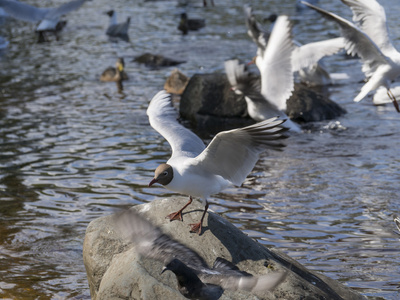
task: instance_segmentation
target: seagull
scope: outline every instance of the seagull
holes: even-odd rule
[[[349,6],[353,12],[353,21],[361,27],[358,27],[351,22],[335,14],[322,9],[303,1],[302,3],[317,11],[329,20],[333,20],[340,26],[341,32],[346,41],[345,48],[348,54],[353,55],[358,55],[361,59],[363,63],[362,69],[369,81],[362,87],[360,92],[354,99],[355,103],[361,101],[371,91],[383,86],[387,89],[387,93],[397,111],[400,112],[399,106],[395,97],[390,89],[390,85],[400,74],[400,53],[395,49],[390,40],[388,35],[384,8],[376,0],[366,0],[362,1],[348,0],[342,0],[342,2]]]
[[[66,21],[60,21],[60,17],[77,9],[87,0],[76,0],[68,2],[63,4],[58,7],[52,8],[38,8],[34,6],[17,1],[11,0],[0,0],[0,7],[10,16],[16,19],[35,23],[39,22],[39,24],[35,31],[39,33],[39,42],[45,41],[45,32],[52,32],[57,33],[66,25]]]
[[[253,76],[251,76],[247,70],[245,65],[240,63],[238,59],[225,61],[225,70],[232,89],[237,95],[243,95],[247,105],[247,110],[250,117],[257,122],[262,121],[277,116],[288,119],[282,126],[296,132],[301,132],[301,127],[289,119],[287,115],[276,106],[272,101],[268,101],[261,93],[260,83],[258,79]],[[279,67],[276,72],[280,72]]]
[[[191,232],[202,233],[202,223],[209,205],[207,199],[211,195],[218,193],[231,184],[240,186],[253,168],[260,155],[267,148],[280,150],[284,145],[277,140],[288,137],[282,134],[288,129],[279,126],[286,121],[274,118],[246,127],[218,133],[206,148],[201,138],[177,122],[178,115],[171,102],[171,95],[162,90],[153,97],[147,109],[150,125],[168,141],[172,149],[172,155],[170,159],[156,168],[154,177],[149,184],[150,187],[157,182],[169,190],[189,195],[189,202],[178,211],[167,216],[171,220],[182,220],[182,212],[192,201],[192,197],[200,197],[205,207],[200,223],[191,224]]]
[[[111,37],[118,37],[126,41],[129,41],[128,31],[130,22],[130,17],[127,17],[127,18],[126,22],[121,23],[117,23],[117,18],[116,13],[114,10],[110,10],[105,13],[110,17],[110,21],[109,26],[107,29],[106,34]]]
[[[116,228],[122,237],[128,240],[134,244],[136,250],[141,256],[159,261],[163,263],[164,267],[161,273],[170,270],[177,276],[179,290],[186,298],[193,299],[219,299],[224,289],[233,291],[242,290],[251,292],[270,291],[280,284],[286,277],[286,272],[275,272],[263,275],[255,276],[241,270],[230,262],[220,257],[216,259],[212,268],[210,268],[202,257],[196,252],[185,245],[173,239],[155,226],[142,215],[134,209],[130,209],[116,214],[113,219]]]
[[[178,28],[182,33],[184,35],[188,34],[188,31],[196,31],[204,27],[205,27],[205,20],[203,19],[190,19],[188,18],[186,13],[182,13],[181,15],[180,24],[179,22]]]
[[[311,43],[303,45],[296,41],[293,41],[295,45],[292,55],[292,64],[293,72],[299,72],[301,81],[306,83],[310,86],[323,85],[327,85],[332,83],[331,73],[330,75],[319,61],[324,57],[332,55],[337,53],[344,48],[345,40],[343,37],[330,39]]]
[[[249,82],[249,75],[245,69],[245,65],[240,65],[238,60],[228,61],[225,64],[226,73],[233,90],[238,94],[244,94],[247,105],[247,110],[250,116],[257,121],[261,121],[274,116],[279,116],[289,119],[283,126],[295,132],[301,132],[301,128],[295,123],[290,120],[284,112],[287,109],[286,102],[291,95],[294,88],[294,78],[292,68],[292,55],[294,47],[291,34],[291,26],[287,16],[278,16],[276,20],[271,34],[261,31],[258,24],[253,15],[250,7],[245,6],[246,22],[248,29],[248,33],[256,43],[258,47],[257,54],[255,62],[260,72],[261,78],[261,87],[256,86],[259,84]]]
[[[105,70],[103,72],[100,78],[100,81],[107,82],[116,82],[119,91],[122,91],[123,89],[122,81],[124,80],[128,80],[129,78],[125,71],[124,70],[125,65],[124,60],[123,58],[118,58],[116,63],[116,67],[109,67]]]
[[[290,21],[287,16],[279,16],[276,21],[272,31],[270,35],[252,26],[254,18],[252,15],[250,7],[245,6],[246,20],[249,29],[248,33],[256,43],[258,47],[255,62],[260,72],[261,78],[261,94],[279,109],[285,112],[286,108],[286,101],[291,95],[294,88],[294,80],[291,61],[291,57],[294,47],[292,41]]]
[[[315,42],[304,45],[301,45],[298,41],[293,40],[293,50],[291,54],[292,72],[299,72],[301,81],[305,82],[309,85],[322,85],[331,83],[331,76],[324,68],[320,62],[323,57],[335,54],[344,48],[344,38],[336,38],[323,41]],[[256,21],[252,12],[252,8],[248,6],[244,6],[246,24],[248,29],[248,34],[258,46],[257,56],[263,55],[266,50],[271,33],[268,32],[261,29],[261,25]],[[277,18],[272,15],[268,18],[273,24]],[[274,73],[280,68],[274,68]],[[280,108],[285,111],[285,105]],[[286,64],[288,57],[284,58]],[[281,104],[286,105],[286,100]],[[278,49],[276,55],[280,54]],[[287,77],[287,83],[290,77]],[[269,75],[270,78],[274,76]]]

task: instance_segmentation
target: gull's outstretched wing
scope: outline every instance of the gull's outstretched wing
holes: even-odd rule
[[[269,32],[266,32],[261,29],[259,24],[254,17],[251,6],[244,5],[245,21],[248,29],[247,33],[253,40],[256,44],[258,48],[258,54],[262,56],[267,46],[270,34]]]
[[[298,71],[304,68],[312,66],[325,56],[329,56],[335,54],[344,48],[345,43],[345,39],[341,37],[307,44],[295,48],[292,54],[292,67],[294,72]]]
[[[56,8],[51,9],[46,16],[46,19],[53,19],[51,20],[57,19],[63,15],[65,15],[81,7],[86,0],[75,0],[63,4]]]
[[[291,60],[292,52],[294,48],[292,40],[290,22],[287,16],[279,16],[274,26],[265,51],[263,57],[257,57],[256,62],[261,74],[261,94],[267,99],[274,104],[281,110],[286,111],[286,102],[292,93],[294,86],[294,80]]]
[[[287,137],[283,134],[287,129],[279,126],[287,120],[283,119],[273,118],[246,127],[218,133],[213,139],[208,146],[200,155],[196,157],[194,163],[198,169],[208,173],[220,175],[234,184],[240,186],[251,171],[258,160],[260,153],[267,149],[280,149],[284,146],[279,140]]]
[[[159,228],[155,226],[143,216],[133,209],[131,209],[114,215],[114,221],[115,225],[122,237],[130,240],[135,246],[135,248],[142,256],[154,259],[162,262],[166,265],[175,258],[176,258],[192,269],[200,271],[209,269],[206,263],[197,253],[186,246],[174,240],[162,232]]]
[[[315,10],[321,14],[328,19],[336,22],[340,27],[342,35],[346,39],[345,44],[345,48],[348,54],[353,55],[357,55],[362,58],[363,64],[363,70],[367,77],[371,77],[378,67],[383,64],[387,64],[386,58],[378,47],[371,38],[349,21],[333,13],[327,11],[303,1],[302,3]]]
[[[34,22],[38,22],[44,19],[45,15],[52,9],[46,8],[38,8],[34,6],[18,1],[8,0],[0,0],[0,7],[4,9],[4,11],[12,17],[23,21]]]
[[[384,8],[375,0],[365,0],[361,1],[351,0],[342,0],[342,2],[349,6],[353,13],[353,20],[360,28],[364,33],[368,35],[371,39],[381,50],[385,55],[390,56],[394,53],[397,53],[397,51],[393,46],[389,38],[387,25],[386,20],[386,16]]]
[[[154,96],[149,105],[147,110],[147,114],[149,118],[150,125],[166,139],[172,148],[172,157],[184,156],[185,157],[195,157],[201,153],[205,148],[203,141],[196,135],[188,129],[181,125],[177,120],[178,114],[172,105],[170,93],[169,95],[165,90],[159,92]]]

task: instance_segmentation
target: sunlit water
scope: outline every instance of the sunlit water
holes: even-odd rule
[[[59,41],[37,45],[33,25],[14,21],[4,23],[0,33],[11,42],[0,60],[0,168],[0,297],[18,299],[85,299],[90,297],[82,256],[82,244],[86,227],[91,220],[111,213],[117,208],[148,202],[171,194],[163,188],[147,188],[155,167],[169,157],[170,149],[165,140],[149,126],[145,112],[149,100],[162,86],[171,69],[150,70],[131,61],[134,56],[147,52],[158,53],[188,61],[179,68],[188,75],[218,71],[223,72],[223,61],[233,57],[250,60],[257,50],[246,34],[241,1],[216,0],[216,8],[188,7],[188,15],[206,18],[208,26],[199,32],[182,37],[176,29],[179,14],[184,10],[172,1],[152,2],[116,1],[112,8],[109,1],[98,0],[88,2],[77,12],[68,16],[68,24]],[[310,268],[340,281],[367,296],[394,299],[399,299],[400,266],[399,262],[400,237],[395,231],[392,216],[400,213],[400,115],[391,107],[373,107],[369,98],[360,103],[351,102],[362,84],[363,75],[358,61],[345,59],[340,54],[324,61],[331,72],[349,72],[352,80],[330,87],[331,97],[349,112],[338,120],[315,123],[311,130],[290,138],[285,151],[265,153],[242,187],[229,189],[211,199],[211,208],[265,245],[278,248]],[[297,40],[304,43],[327,38],[338,32],[335,25],[310,12],[296,13],[293,0],[260,1],[250,2],[260,18],[272,12],[290,14],[294,23],[293,31]],[[111,8],[118,11],[120,21],[131,15],[130,42],[110,43],[104,33],[109,19],[101,13]],[[97,79],[104,68],[114,64],[118,56],[124,56],[130,80],[126,82],[124,94],[117,93],[114,83],[102,83]],[[400,7],[395,0],[381,1],[386,8],[390,31],[392,37],[400,37]],[[350,10],[338,1],[321,0],[318,5],[351,18]],[[33,4],[49,5],[65,1],[28,1]]]

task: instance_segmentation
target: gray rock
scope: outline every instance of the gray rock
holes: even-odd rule
[[[316,91],[312,88],[308,87],[304,84],[295,84],[295,88],[293,94],[287,101],[287,107],[286,114],[294,121],[301,123],[313,122],[318,121],[334,119],[345,113],[347,111],[334,102],[329,99],[321,93]]]
[[[254,295],[247,292],[237,292],[225,291],[220,299],[314,299],[366,299],[351,289],[335,281],[315,272],[308,270],[300,264],[286,255],[275,250],[268,249],[247,236],[223,218],[211,212],[206,215],[204,226],[204,232],[201,236],[190,233],[188,224],[199,220],[202,212],[202,208],[200,202],[194,202],[183,216],[184,222],[166,220],[164,216],[187,202],[187,198],[179,197],[171,199],[156,200],[147,204],[139,205],[135,207],[147,216],[155,225],[160,226],[165,233],[195,250],[211,265],[218,256],[231,261],[241,269],[254,275],[267,273],[276,270],[285,270],[289,273],[285,281],[272,292]],[[84,242],[83,256],[88,278],[92,299],[96,300],[105,299],[186,299],[177,291],[177,281],[172,272],[166,272],[161,275],[162,263],[140,257],[136,254],[132,244],[120,238],[113,227],[112,216],[107,216],[92,221],[88,226]]]
[[[221,131],[245,126],[256,123],[249,118],[243,118],[246,114],[247,110],[247,106],[243,96],[238,96],[233,92],[225,74],[215,73],[210,74],[196,74],[192,76],[181,97],[179,109],[181,116],[190,122],[190,126],[200,135],[204,136],[208,134],[215,134]]]
[[[182,117],[190,122],[190,126],[199,134],[203,136],[207,134],[215,134],[221,131],[245,126],[255,123],[247,115],[247,107],[243,95],[237,95],[232,91],[225,74],[217,73],[210,74],[195,74],[190,80],[182,95],[180,105],[180,113]],[[287,109],[286,114],[294,121],[301,123],[318,121],[336,118],[345,112],[345,110],[322,94],[317,92],[303,84],[295,84],[295,89],[292,96],[287,102]]]

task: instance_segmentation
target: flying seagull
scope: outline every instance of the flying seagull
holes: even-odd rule
[[[353,55],[358,55],[361,59],[363,63],[362,69],[369,81],[362,87],[360,92],[354,99],[355,103],[361,101],[371,91],[383,86],[387,89],[387,93],[397,111],[400,112],[399,106],[395,97],[390,89],[390,85],[400,74],[400,53],[395,49],[390,40],[387,32],[386,17],[384,9],[377,1],[373,0],[355,1],[357,0],[342,0],[342,2],[349,6],[353,12],[353,19],[360,27],[345,19],[335,14],[322,9],[303,1],[302,3],[315,10],[328,19],[334,21],[339,25],[342,34],[346,41],[345,48],[348,54]]]
[[[192,299],[218,299],[225,289],[233,291],[239,290],[243,290],[251,292],[268,291],[272,290],[284,280],[286,276],[286,272],[276,272],[263,275],[253,276],[247,272],[241,271],[234,265],[230,262],[220,257],[216,259],[212,268],[209,267],[205,261],[198,253],[168,236],[155,226],[142,215],[132,208],[121,213],[117,213],[113,219],[117,229],[123,238],[127,239],[134,244],[136,251],[142,256],[162,262],[164,266],[162,273],[168,270],[172,271],[176,275],[180,292],[186,297]]]
[[[199,223],[191,224],[191,231],[200,234],[202,230],[202,223],[209,205],[207,201],[208,197],[221,191],[229,185],[235,185],[240,186],[253,168],[261,153],[268,148],[280,150],[284,145],[279,140],[287,137],[281,133],[288,130],[280,125],[286,121],[277,118],[273,118],[247,127],[221,132],[215,136],[207,147],[200,138],[177,121],[178,115],[171,102],[171,95],[161,90],[154,96],[149,105],[147,112],[151,126],[163,136],[169,143],[172,149],[172,156],[167,162],[159,165],[155,171],[155,175],[149,186],[158,183],[170,190],[184,194],[189,195],[189,202],[178,211],[167,216],[171,220],[182,220],[182,212],[192,201],[192,197],[198,197],[202,199],[205,206],[205,210]]]
[[[38,8],[34,6],[21,2],[12,0],[0,0],[0,6],[7,14],[16,19],[35,23],[39,22],[39,24],[35,31],[39,33],[39,42],[45,41],[45,36],[43,35],[47,32],[53,32],[57,34],[66,24],[66,21],[60,21],[60,17],[73,11],[79,8],[87,0],[76,0],[68,2],[63,4],[58,7],[52,8]]]
[[[261,94],[260,81],[249,73],[246,69],[246,65],[241,63],[236,59],[225,61],[225,70],[232,89],[237,95],[243,95],[247,105],[247,110],[250,117],[256,121],[262,121],[277,116],[281,118],[287,118],[287,121],[282,126],[289,129],[290,131],[301,132],[300,126],[290,120],[284,112],[279,109],[272,101],[269,101]]]
[[[292,72],[298,72],[300,76],[301,81],[305,82],[310,85],[318,85],[331,83],[331,75],[325,70],[320,61],[323,57],[335,54],[344,48],[344,38],[335,38],[311,43],[303,45],[293,39],[292,51],[290,54]],[[264,56],[267,48],[271,33],[262,29],[260,24],[256,20],[252,12],[252,8],[244,5],[245,19],[248,30],[248,34],[256,44],[258,48],[257,53],[258,56]],[[276,45],[277,52],[275,54],[271,53],[274,59],[270,59],[271,62],[282,65],[288,63],[289,56],[280,56],[279,45]],[[289,85],[290,80],[293,80],[293,76],[286,76],[285,84],[286,88],[282,88],[281,91],[287,91],[294,88]],[[287,27],[281,27],[280,34],[290,34],[289,23],[283,24]],[[281,99],[280,109],[285,110],[286,101]],[[275,23],[277,19],[274,14],[269,17],[270,22]],[[274,71],[280,71],[278,66],[274,66]],[[281,55],[289,55],[289,52],[285,52]],[[267,78],[271,78],[275,77],[270,74]],[[283,42],[286,40],[280,40]]]

